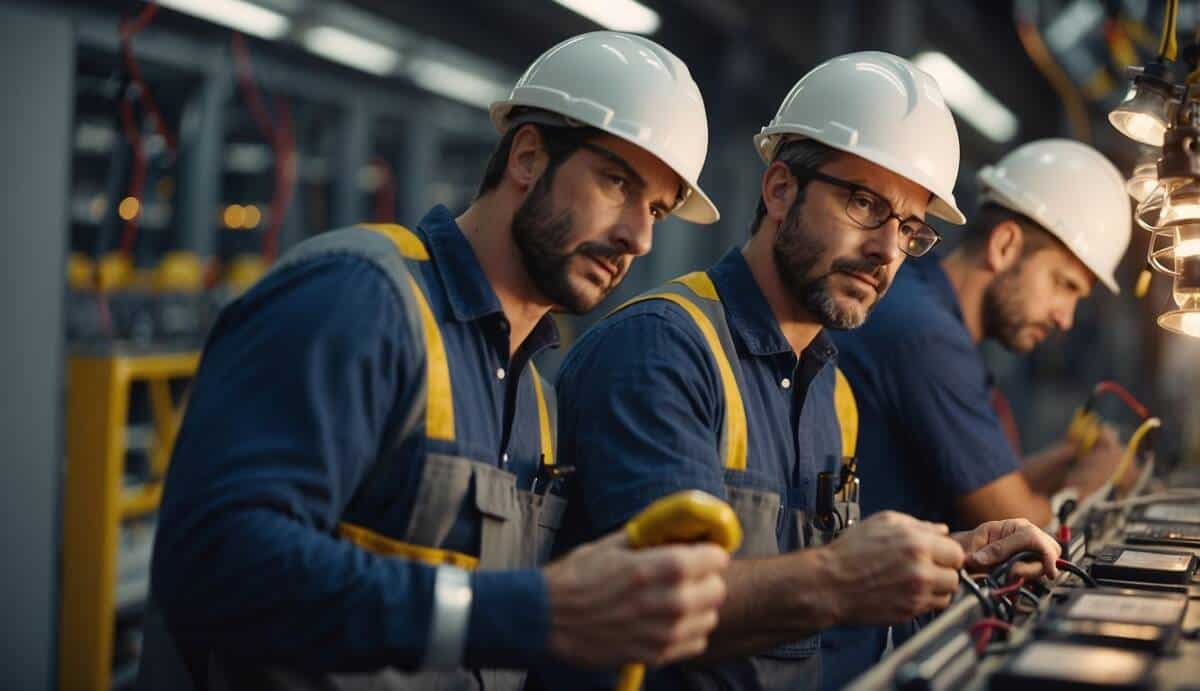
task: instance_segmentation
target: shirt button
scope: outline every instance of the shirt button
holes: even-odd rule
[[[504,380],[506,375],[505,368],[498,368],[496,371],[496,378],[499,380]]]
[[[501,455],[501,467],[507,466],[509,459],[509,454],[506,452]]]
[[[785,389],[789,389],[791,386],[791,380],[785,376],[780,382],[780,386]]]

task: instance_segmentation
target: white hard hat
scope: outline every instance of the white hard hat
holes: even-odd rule
[[[1009,153],[993,166],[986,166],[978,173],[981,201],[995,203],[1029,217],[1062,241],[1096,277],[1115,293],[1120,293],[1114,273],[1130,242],[1131,230],[1130,210],[1123,177],[1108,159],[1091,147],[1076,141],[1064,139],[1046,139],[1025,144]]]
[[[686,200],[673,212],[682,218],[703,224],[718,221],[719,211],[697,183],[707,153],[708,125],[702,96],[686,65],[671,52],[645,37],[615,32],[601,31],[583,34],[560,43],[535,60],[517,82],[508,99],[491,104],[490,116],[498,131],[504,133],[510,124],[509,115],[514,107],[523,106],[547,110],[631,142],[657,157],[677,174],[687,186]]]
[[[954,121],[935,80],[906,60],[886,52],[868,51],[843,55],[821,64],[802,77],[785,97],[774,119],[753,139],[761,158],[770,163],[782,141],[800,137],[810,138],[838,150],[852,153],[921,185],[933,195],[928,213],[958,225],[966,221],[957,206],[952,192],[959,167],[959,142]]]

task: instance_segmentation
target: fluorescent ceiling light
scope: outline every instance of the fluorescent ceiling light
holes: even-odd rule
[[[484,109],[488,109],[491,103],[506,98],[509,94],[508,87],[478,73],[442,62],[422,57],[414,57],[408,61],[407,68],[409,75],[415,83],[425,89],[451,99]]]
[[[635,0],[555,0],[558,4],[586,17],[608,29],[650,35],[657,31],[661,23],[658,13]]]
[[[303,44],[309,50],[330,60],[364,71],[381,76],[387,76],[393,73],[399,62],[399,53],[387,46],[330,26],[319,26],[307,30],[303,36]]]
[[[916,56],[913,61],[917,67],[929,73],[937,82],[948,105],[973,127],[995,142],[1007,142],[1015,136],[1018,128],[1018,122],[1016,116],[989,93],[972,77],[947,56],[939,52],[924,52]]]
[[[278,13],[243,0],[159,0],[159,4],[170,9],[229,27],[242,32],[270,40],[278,39],[288,32],[290,24],[288,18]]]

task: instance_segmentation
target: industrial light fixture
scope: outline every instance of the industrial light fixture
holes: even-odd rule
[[[634,0],[605,0],[601,2],[594,0],[555,0],[556,3],[585,17],[610,30],[650,35],[656,32],[661,24],[660,16],[652,9]]]
[[[1178,273],[1173,282],[1173,297],[1178,309],[1167,311],[1158,317],[1157,322],[1161,327],[1173,332],[1200,338],[1200,252],[1181,258],[1177,258]],[[1192,248],[1200,251],[1200,243]]]
[[[414,56],[406,61],[405,69],[410,78],[419,86],[436,94],[487,110],[493,102],[506,98],[509,92],[507,86],[477,72],[434,59],[420,56]]]
[[[936,80],[948,105],[956,113],[992,141],[1001,143],[1009,141],[1017,134],[1018,121],[1015,115],[986,90],[968,73],[942,52],[923,52],[913,57],[913,62],[918,68],[927,72]]]
[[[1138,165],[1126,186],[1127,191],[1138,203],[1135,213],[1136,223],[1151,234],[1147,252],[1147,267],[1173,277],[1173,298],[1177,308],[1161,314],[1157,319],[1158,326],[1173,332],[1200,338],[1200,44],[1185,53],[1191,72],[1182,82],[1173,79],[1171,69],[1178,53],[1174,34],[1179,0],[1168,0],[1159,52],[1156,59],[1144,67],[1131,67],[1132,86],[1125,99],[1109,116],[1110,123],[1124,135],[1143,144],[1161,148],[1153,167],[1145,162]],[[1139,280],[1139,287],[1145,287],[1147,281]]]
[[[1110,123],[1126,137],[1150,146],[1162,146],[1174,90],[1168,79],[1168,66],[1161,62],[1154,62],[1144,67],[1130,67],[1129,71],[1133,79],[1130,89],[1122,103],[1109,114]]]
[[[268,40],[275,40],[285,35],[290,27],[290,20],[282,14],[244,0],[158,0],[158,4],[167,8]]]
[[[316,26],[305,31],[302,40],[303,45],[310,51],[327,59],[379,76],[388,76],[395,71],[400,61],[400,55],[395,49],[332,26]]]

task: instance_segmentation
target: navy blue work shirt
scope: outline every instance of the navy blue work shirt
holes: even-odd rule
[[[167,477],[152,567],[153,592],[184,652],[208,649],[236,658],[320,672],[366,671],[387,665],[414,669],[427,643],[435,569],[417,562],[376,556],[334,536],[341,515],[380,453],[392,448],[392,436],[410,412],[424,379],[423,344],[413,343],[402,298],[382,270],[359,256],[337,254],[314,258],[271,274],[223,312],[206,345]],[[438,205],[425,216],[416,230],[428,247],[430,260],[419,265],[428,301],[440,324],[452,375],[457,441],[530,483],[536,471],[540,440],[529,357],[558,339],[552,320],[544,319],[510,360],[508,323],[472,249],[447,209]],[[549,621],[546,585],[539,571],[472,572],[473,597],[465,658],[467,666],[528,666],[542,659]],[[387,456],[398,472],[388,475],[394,500],[387,520],[408,521],[425,451],[407,444]],[[479,535],[464,506],[447,548],[478,555]]]
[[[936,258],[908,260],[898,273],[892,287],[861,328],[834,335],[839,351],[839,365],[853,389],[859,410],[858,473],[862,483],[860,500],[864,516],[884,510],[896,510],[929,521],[949,523],[953,530],[972,529],[957,519],[955,499],[1019,469],[1019,462],[990,403],[991,381],[977,346],[963,322],[957,294]],[[831,630],[823,639],[823,669],[862,670],[880,658],[886,638],[886,629],[853,628]],[[833,689],[848,681],[825,673],[822,688]],[[910,624],[895,628],[896,639],[904,639],[911,630]]]
[[[726,409],[716,362],[693,320],[678,305],[661,299],[638,303],[600,322],[580,339],[561,366],[558,384],[560,458],[577,467],[568,495],[570,501],[555,549],[561,551],[615,529],[653,501],[679,490],[699,489],[724,498],[727,484],[778,492],[787,508],[810,510],[815,500],[816,473],[840,468],[841,438],[834,407],[835,349],[823,331],[798,358],[782,332],[742,253],[735,247],[708,271],[723,304],[743,374],[743,399],[748,427],[748,458],[746,471],[725,471],[718,444]],[[648,686],[659,688],[674,686],[669,670],[651,675]],[[797,549],[783,534],[781,521],[778,536],[781,551]]]

